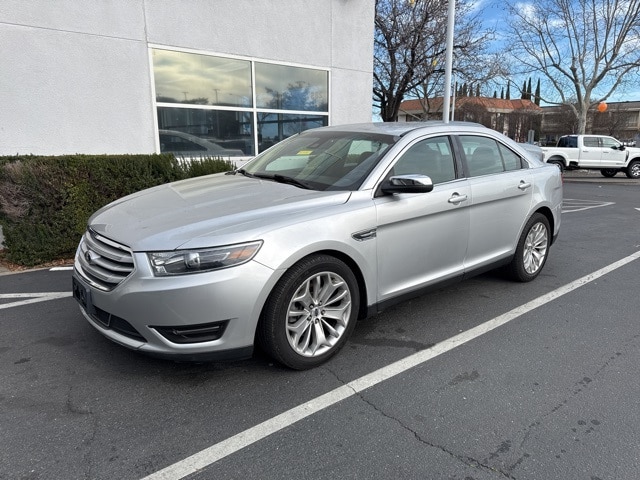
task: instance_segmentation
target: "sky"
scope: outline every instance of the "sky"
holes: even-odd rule
[[[508,39],[504,33],[500,36],[501,26],[505,24],[508,13],[504,7],[504,3],[497,0],[478,0],[474,2],[474,8],[483,22],[485,28],[494,28],[499,36],[491,50],[501,49],[503,44],[508,44]],[[620,91],[607,99],[608,102],[631,101],[640,101],[640,84],[637,88],[624,92]],[[527,78],[513,78],[514,83],[520,87]],[[521,4],[525,9],[527,5],[536,5],[535,1],[522,1]],[[534,89],[537,81],[536,75],[531,75]],[[543,90],[544,90],[545,77],[540,74]]]

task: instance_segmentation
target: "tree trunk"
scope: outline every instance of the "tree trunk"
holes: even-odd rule
[[[402,100],[398,101],[395,99],[389,99],[381,110],[380,114],[383,122],[398,122],[398,115],[399,107]]]
[[[584,98],[576,105],[577,109],[577,134],[582,135],[586,134],[587,121],[587,117],[589,106],[589,102],[587,98]]]

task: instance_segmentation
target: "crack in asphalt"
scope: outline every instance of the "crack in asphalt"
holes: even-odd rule
[[[469,467],[492,473],[497,473],[503,478],[511,480],[517,480],[513,476],[494,467],[482,463],[474,458],[458,454],[448,449],[443,446],[432,443],[425,439],[416,431],[409,426],[405,424],[399,419],[387,413],[382,409],[366,398],[363,393],[355,390],[349,384],[343,380],[333,371],[329,368],[325,369],[331,374],[343,385],[353,390],[354,396],[358,398],[363,402],[371,407],[375,411],[384,417],[397,423],[400,427],[413,435],[416,440],[424,445],[438,450],[446,454]]]
[[[551,416],[560,410],[567,407],[570,403],[572,399],[579,395],[585,390],[591,387],[592,382],[598,379],[603,372],[610,367],[612,362],[624,355],[620,351],[610,355],[607,360],[588,377],[586,376],[574,383],[573,387],[572,396],[564,399],[558,404],[553,407],[550,411],[540,416],[537,420],[518,432],[524,434],[523,438],[520,443],[519,448],[523,449],[531,434],[533,429],[541,425],[545,419]],[[625,348],[633,345],[640,335],[634,335],[624,346]]]
[[[75,404],[72,398],[73,386],[70,385],[67,393],[66,406],[66,411],[73,415],[80,415],[89,416],[91,423],[91,430],[87,438],[85,438],[82,442],[87,448],[83,456],[86,469],[84,476],[87,480],[94,478],[92,473],[93,469],[92,455],[94,442],[97,436],[98,424],[98,420],[91,408],[86,408],[76,405]]]

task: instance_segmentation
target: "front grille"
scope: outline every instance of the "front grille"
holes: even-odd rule
[[[131,252],[127,247],[106,238],[88,229],[80,243],[76,258],[76,267],[79,273],[94,287],[104,291],[110,291],[126,278],[134,269],[133,257]]]

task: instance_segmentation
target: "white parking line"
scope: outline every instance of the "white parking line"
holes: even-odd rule
[[[562,213],[571,213],[590,209],[603,207],[616,204],[613,202],[606,202],[591,200],[569,199],[564,199],[562,206]]]
[[[5,309],[29,304],[57,299],[72,296],[72,292],[47,292],[43,293],[26,293],[4,294],[0,294],[0,299],[27,298],[27,300],[0,304],[0,309]]]
[[[493,319],[435,345],[373,372],[281,414],[229,438],[148,476],[142,480],[175,480],[183,478],[200,470],[297,422],[373,386],[396,376],[441,354],[449,351],[474,339],[527,313],[595,280],[627,264],[640,258],[640,251],[533,300]]]

